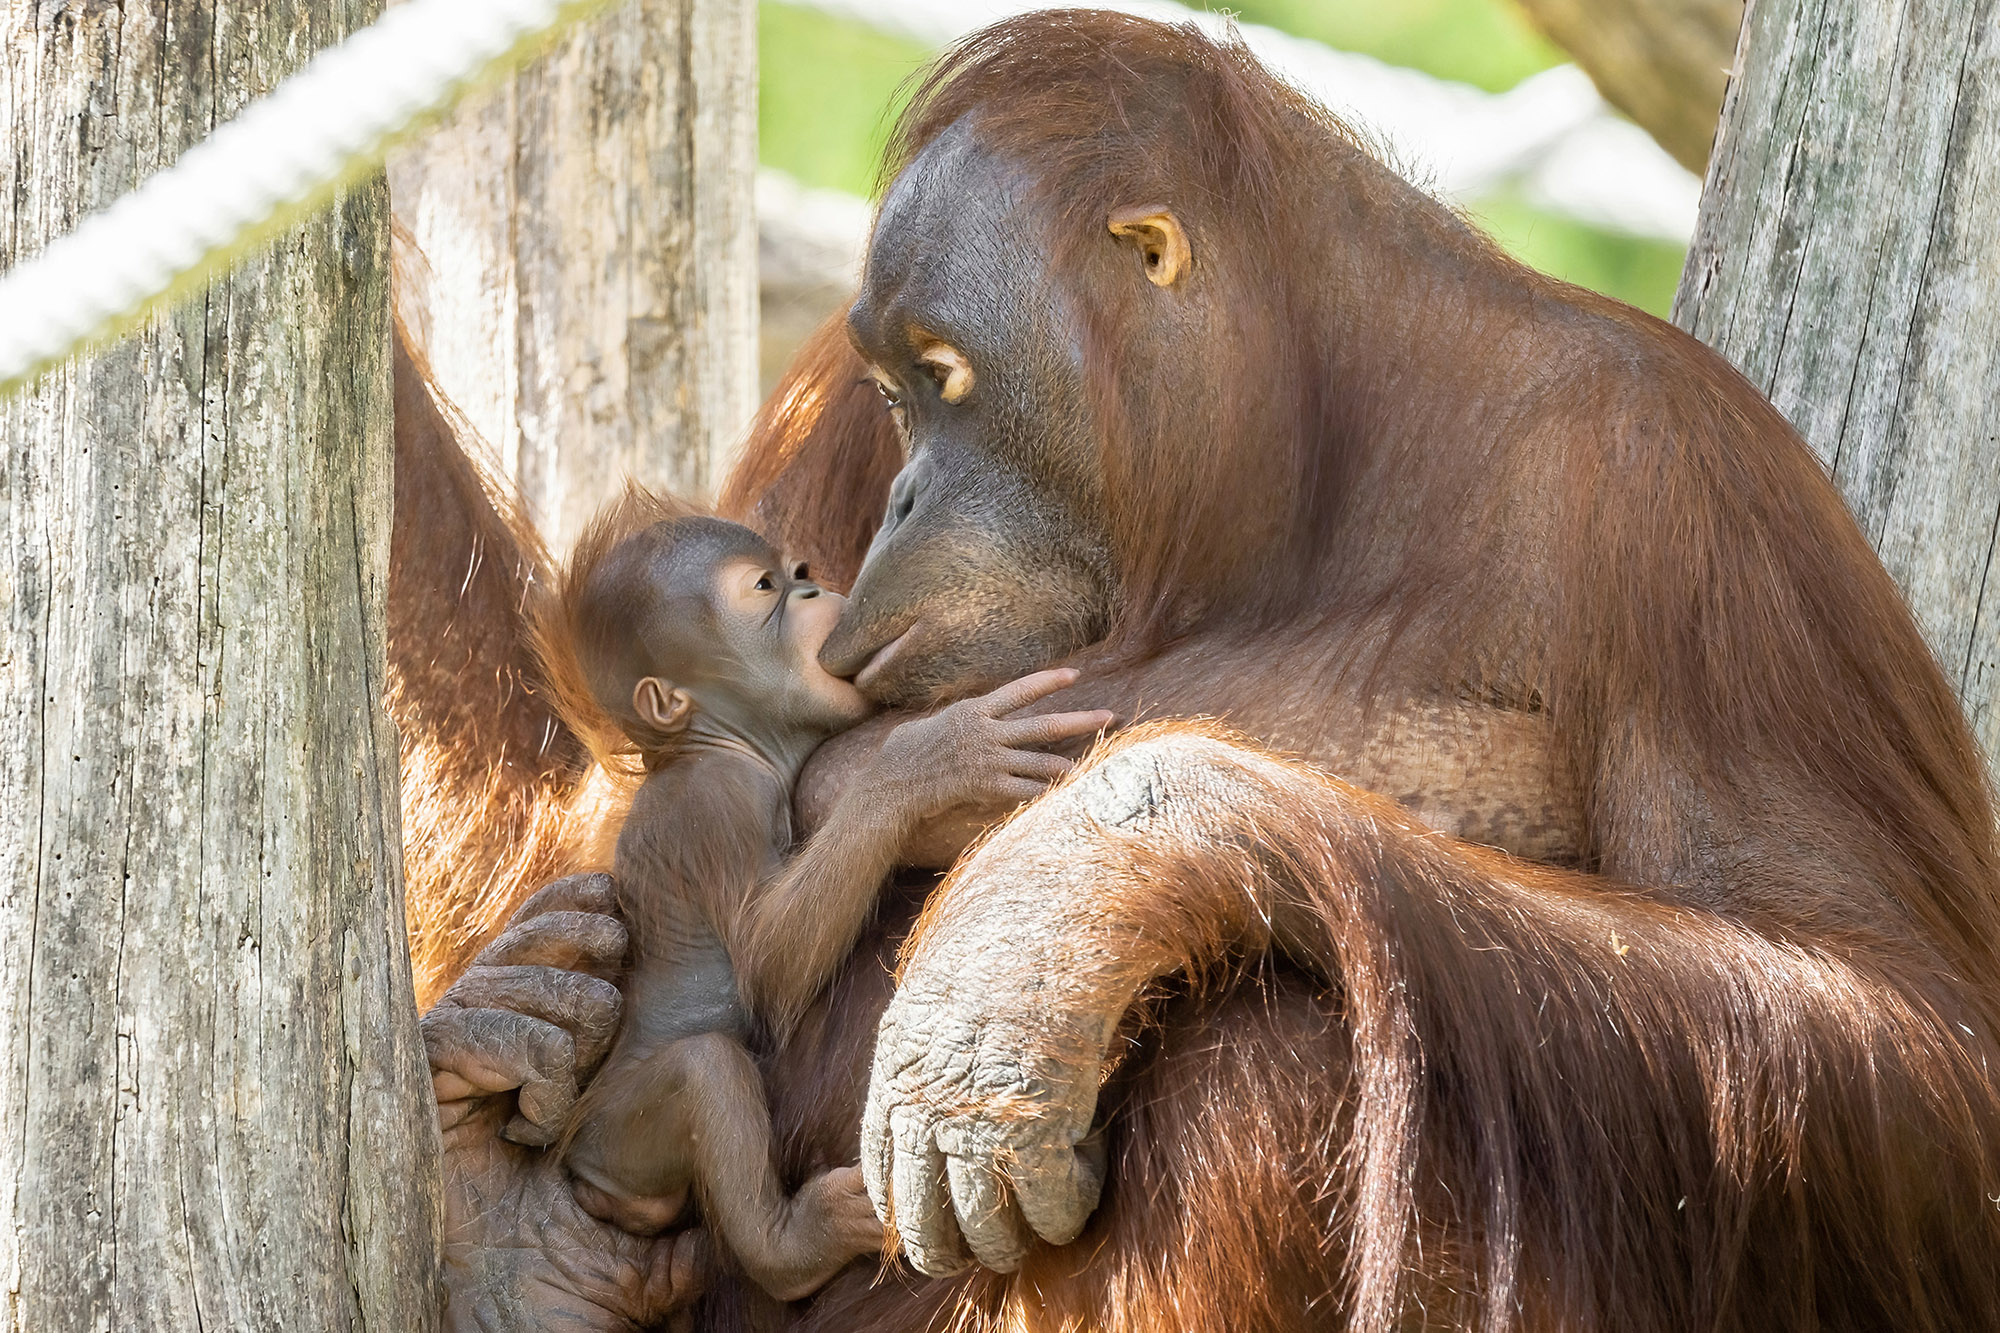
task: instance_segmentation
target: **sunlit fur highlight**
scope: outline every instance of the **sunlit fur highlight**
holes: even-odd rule
[[[890,485],[902,462],[902,450],[879,394],[847,337],[844,309],[825,322],[803,343],[786,375],[756,417],[738,461],[724,483],[716,505],[721,516],[749,525],[794,558],[808,561],[816,582],[840,592],[850,589],[886,504]]]
[[[609,867],[616,833],[637,782],[625,740],[573,674],[558,686],[543,681],[532,640],[534,621],[550,594],[552,562],[510,488],[500,481],[471,425],[439,391],[413,339],[399,326],[396,348],[397,493],[389,595],[388,706],[403,736],[402,802],[407,917],[419,1003],[427,1008],[531,892],[564,873]],[[900,443],[836,316],[814,337],[754,423],[719,508],[810,562],[816,579],[837,590],[852,583],[900,462]],[[421,259],[404,243],[397,248],[399,284],[421,281]],[[659,498],[630,500],[639,513]]]
[[[614,785],[593,774],[582,746],[538,690],[527,626],[548,558],[510,492],[481,464],[482,448],[464,418],[433,388],[428,368],[399,323],[395,348],[396,430],[396,507],[389,578],[387,706],[400,731],[402,750],[401,806],[407,927],[419,1005],[428,1006],[532,890],[570,870],[609,863],[607,835],[624,800]]]

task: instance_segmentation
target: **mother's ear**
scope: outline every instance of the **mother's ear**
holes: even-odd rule
[[[1118,208],[1109,215],[1108,229],[1115,236],[1133,242],[1142,257],[1146,278],[1156,286],[1169,287],[1185,274],[1192,262],[1191,248],[1185,232],[1175,215],[1165,205],[1147,204]]]

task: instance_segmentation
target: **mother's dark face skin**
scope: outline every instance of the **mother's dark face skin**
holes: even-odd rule
[[[883,205],[848,327],[897,418],[908,457],[844,614],[820,659],[881,703],[918,705],[963,695],[1052,663],[1102,637],[1110,621],[1115,579],[1103,522],[1103,477],[1087,408],[1068,292],[1050,275],[1048,225],[1026,195],[1025,173],[980,148],[962,123],[935,139],[897,179]]]

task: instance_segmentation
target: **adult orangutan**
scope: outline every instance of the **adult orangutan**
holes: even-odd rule
[[[1905,609],[1824,476],[1777,412],[1716,356],[1659,321],[1528,272],[1388,171],[1235,46],[1116,15],[1058,12],[989,28],[940,62],[903,119],[851,332],[906,436],[907,461],[825,661],[886,702],[927,705],[1064,658],[1088,674],[1049,706],[1225,721],[1140,726],[977,848],[930,899],[889,996],[876,968],[895,914],[769,1072],[793,1173],[849,1159],[874,1011],[884,1002],[860,1148],[863,1170],[916,1266],[952,1280],[839,1278],[802,1317],[809,1328],[1971,1328],[2000,1327],[2000,1097],[1993,1082],[1996,847],[1976,747]],[[835,493],[840,441],[765,438],[751,466],[787,545],[814,533],[798,495]],[[821,807],[879,728],[828,745],[807,775]]]

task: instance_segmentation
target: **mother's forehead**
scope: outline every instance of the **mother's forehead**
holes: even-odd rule
[[[1022,207],[1033,187],[1032,174],[1023,164],[982,144],[967,117],[953,124],[932,141],[894,179],[880,207],[871,235],[863,284],[863,301],[876,306],[892,305],[911,286],[927,289],[963,273],[1017,264],[1024,246],[1038,252],[1046,247],[1036,210]]]

